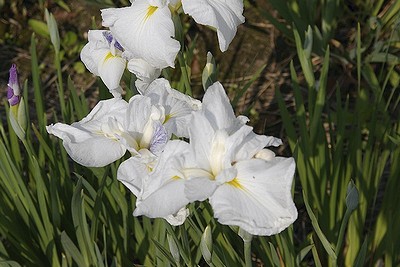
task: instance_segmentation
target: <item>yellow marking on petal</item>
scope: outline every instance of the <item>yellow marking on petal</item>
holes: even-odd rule
[[[147,12],[145,16],[145,20],[149,19],[149,17],[151,17],[155,12],[158,8],[157,6],[149,6],[147,10]]]
[[[103,61],[104,64],[107,60],[108,60],[114,57],[114,56],[110,51],[105,57]]]
[[[178,180],[182,179],[182,178],[176,175],[171,178],[173,180]]]
[[[167,123],[173,116],[172,114],[166,114],[165,117],[163,124]]]
[[[235,178],[229,182],[227,183],[230,185],[236,188],[243,190],[244,188],[240,183],[237,178]]]

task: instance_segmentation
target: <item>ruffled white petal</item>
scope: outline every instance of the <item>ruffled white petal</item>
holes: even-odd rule
[[[106,86],[110,91],[114,95],[119,97],[122,90],[120,87],[120,81],[126,66],[126,60],[121,57],[122,52],[115,47],[115,40],[109,43],[104,35],[109,32],[101,30],[90,30],[88,33],[88,43],[83,48],[81,52],[81,59],[87,69],[95,75],[100,77]]]
[[[243,0],[195,0],[197,1],[189,0],[182,0],[182,4],[184,12],[190,15],[197,23],[210,26],[218,30],[217,32],[220,48],[222,52],[226,51],[229,45],[236,34],[237,26],[244,22],[243,11]]]
[[[126,60],[119,56],[115,56],[110,53],[112,52],[108,52],[99,60],[98,69],[98,73],[102,80],[109,90],[117,90],[120,86],[120,82],[126,66]]]
[[[171,17],[171,13],[167,5],[162,3],[164,1],[135,0],[130,7],[102,9],[103,26],[108,27],[123,47],[128,50],[136,58],[140,58],[149,63],[152,67],[161,69],[169,66],[174,67],[174,61],[180,48],[179,42],[173,38],[175,34],[174,26]]]
[[[126,115],[126,125],[128,131],[133,133],[137,132],[142,133],[145,126],[151,113],[151,99],[147,97],[140,95],[134,95],[129,101],[129,106]]]
[[[125,154],[126,149],[122,142],[120,142],[119,137],[122,130],[122,120],[128,104],[123,100],[117,99],[109,99],[111,100],[100,101],[90,113],[83,119],[79,122],[74,123],[70,125],[58,123],[46,127],[47,131],[63,140],[63,144],[67,152],[74,161],[85,166],[94,167],[101,167],[113,162],[121,157]]]
[[[237,119],[235,115],[232,107],[224,89],[220,82],[216,82],[208,88],[203,98],[202,110],[210,122],[214,129],[228,129],[233,131],[238,129],[237,125],[243,125],[242,119]]]
[[[186,95],[170,87],[170,85],[168,81],[162,78],[153,81],[145,92],[144,94],[152,99],[152,103],[155,105],[160,105],[164,107],[165,111],[165,117],[164,126],[170,134],[174,134],[179,137],[189,137],[188,129],[188,125],[191,120],[191,112],[201,109],[201,102]]]
[[[98,102],[98,103],[87,116],[83,118],[80,122],[75,123],[71,124],[76,127],[83,128],[87,130],[92,132],[100,130],[102,124],[108,121],[110,117],[114,117],[117,121],[121,122],[124,120],[126,112],[128,107],[128,103],[124,100],[120,99],[114,99],[103,100]]]
[[[210,157],[212,141],[214,136],[215,132],[208,119],[199,112],[194,112],[192,115],[192,120],[189,126],[190,145],[191,153],[194,158],[196,163],[196,167],[206,170],[211,172],[211,168]]]
[[[213,195],[209,200],[214,211],[214,215],[218,220],[222,224],[239,226],[248,232],[254,235],[271,235],[279,233],[293,223],[297,216],[297,211],[292,199],[291,192],[291,186],[295,169],[295,164],[293,158],[283,158],[277,157],[269,161],[265,161],[260,159],[252,159],[236,163],[237,177],[233,180],[224,184],[217,188]]]
[[[184,155],[188,150],[188,145],[185,141],[174,140],[167,143],[163,153],[160,156],[154,170],[150,175],[143,187],[142,191],[137,200],[137,206],[134,212],[134,216],[145,215],[152,218],[159,217],[163,218],[175,214],[187,204],[188,200],[184,193],[185,176],[180,171],[183,165]]]
[[[104,30],[89,30],[88,33],[88,42],[83,48],[80,55],[82,61],[88,70],[95,75],[99,76],[97,66],[98,68],[98,62],[93,55],[97,51],[109,51],[109,45],[107,41],[103,36]]]
[[[185,188],[185,194],[190,202],[201,201],[203,201],[210,197],[215,191],[219,185],[219,184],[214,181],[209,179],[209,177],[196,177],[186,181]]]
[[[76,162],[84,166],[91,167],[102,167],[115,161],[123,156],[126,150],[124,146],[117,141],[100,135],[91,133],[65,124],[57,123],[54,125],[50,125],[46,127],[47,131],[51,134],[53,134],[63,140],[63,145],[71,158]]]
[[[126,101],[119,99],[109,99],[111,100],[100,101],[90,113],[83,119],[79,122],[74,123],[70,126],[65,124],[58,123],[54,125],[47,126],[47,131],[64,140],[63,144],[70,156],[77,162],[85,166],[100,167],[109,164],[122,156],[126,150],[125,146],[120,142],[119,137],[122,130],[122,124],[127,105]]]
[[[124,161],[119,167],[117,173],[117,179],[123,183],[133,194],[137,197],[141,191],[143,182],[148,179],[147,178],[151,170],[151,162],[144,161],[141,157],[136,156]]]
[[[139,93],[143,94],[151,83],[160,76],[161,72],[161,69],[155,68],[142,59],[138,58],[133,58],[129,60],[128,65],[128,70],[136,75],[137,79],[135,83],[136,86]]]
[[[185,208],[182,208],[175,214],[164,217],[167,221],[170,224],[174,226],[178,226],[183,224],[186,219],[189,215],[189,209]]]

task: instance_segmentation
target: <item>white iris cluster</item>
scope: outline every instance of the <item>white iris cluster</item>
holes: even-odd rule
[[[134,216],[144,215],[153,218],[164,218],[173,225],[181,225],[189,215],[187,205],[196,201],[209,201],[216,219],[222,224],[239,226],[252,235],[270,235],[278,233],[288,227],[297,217],[297,211],[292,199],[291,190],[295,167],[293,158],[278,157],[266,147],[279,146],[282,140],[273,137],[255,134],[252,127],[247,125],[248,118],[244,116],[236,117],[222,85],[217,81],[207,89],[201,102],[172,88],[167,80],[158,77],[162,68],[173,65],[181,44],[175,40],[171,12],[182,5],[183,10],[194,18],[196,22],[214,27],[217,31],[221,50],[225,50],[235,34],[237,25],[243,21],[243,2],[239,0],[185,0],[179,1],[135,0],[130,7],[102,10],[104,26],[110,27],[110,31],[89,31],[89,42],[82,51],[82,60],[90,71],[101,78],[115,98],[100,101],[84,119],[70,125],[59,123],[47,126],[47,131],[63,140],[63,145],[72,159],[82,165],[92,167],[102,167],[120,159],[129,151],[130,158],[122,162],[118,168],[117,177],[137,198]],[[126,65],[137,74],[138,79],[145,85],[128,102],[122,99],[120,81]]]

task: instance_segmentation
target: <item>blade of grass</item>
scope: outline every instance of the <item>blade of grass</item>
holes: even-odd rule
[[[318,221],[308,203],[307,197],[304,193],[304,190],[303,193],[303,197],[307,212],[311,220],[314,230],[321,242],[325,250],[332,259],[335,260],[337,259],[335,252],[330,243],[327,239],[319,226]]]

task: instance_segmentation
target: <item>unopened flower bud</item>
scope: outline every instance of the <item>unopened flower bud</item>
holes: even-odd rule
[[[356,209],[359,203],[359,196],[358,191],[353,181],[354,180],[351,180],[348,185],[346,197],[346,205],[349,210],[352,211]]]
[[[207,54],[207,62],[203,70],[202,75],[202,82],[204,90],[205,90],[215,82],[217,81],[217,70],[215,61],[211,53],[209,51]]]
[[[24,103],[21,94],[18,77],[17,68],[15,64],[13,64],[10,69],[9,74],[9,80],[7,92],[7,98],[10,105],[9,119],[12,127],[14,131],[22,141],[25,137],[25,133],[27,126],[26,112]]]
[[[56,21],[53,15],[46,9],[45,12],[45,17],[47,22],[47,26],[49,31],[51,41],[57,54],[60,52],[60,38],[58,29]]]
[[[18,76],[17,69],[15,64],[13,64],[10,69],[9,72],[9,78],[7,94],[7,98],[10,105],[11,106],[15,106],[19,104],[21,99],[20,93],[21,94],[18,78]]]

